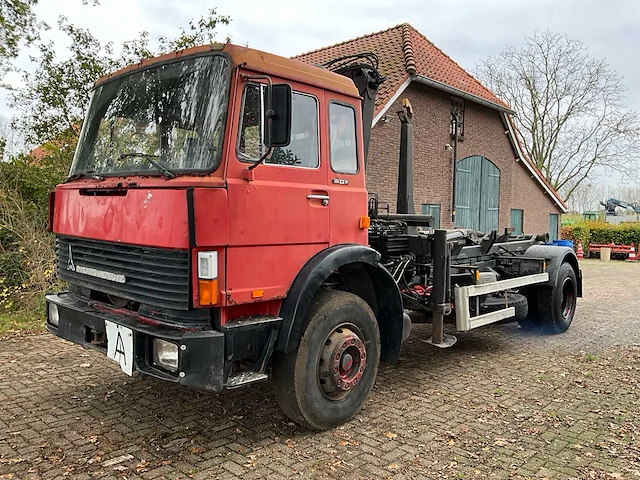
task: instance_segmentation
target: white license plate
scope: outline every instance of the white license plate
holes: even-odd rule
[[[134,353],[133,348],[133,331],[128,328],[112,322],[105,320],[105,324],[107,340],[107,356],[117,362],[120,366],[123,372],[131,376],[133,372]]]

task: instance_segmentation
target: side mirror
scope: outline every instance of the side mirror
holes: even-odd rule
[[[283,147],[289,145],[291,134],[292,90],[290,84],[277,84],[267,86],[272,90],[271,95],[267,94],[267,98],[271,100],[271,105],[267,105],[265,113],[265,124],[266,128],[265,135],[265,146],[270,147]]]

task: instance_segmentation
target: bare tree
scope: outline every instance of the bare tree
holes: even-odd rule
[[[523,45],[507,48],[499,55],[482,62],[477,67],[477,76],[516,111],[514,121],[526,153],[554,188],[569,199],[583,182],[605,171],[616,171],[632,179],[635,175],[640,144],[640,118],[636,112],[624,107],[624,89],[620,76],[603,60],[591,58],[580,41],[546,31],[526,37]]]
[[[586,211],[596,211],[600,209],[600,201],[605,200],[604,185],[593,184],[588,180],[573,188],[572,196],[566,201],[570,212],[577,213],[582,213]]]
[[[567,203],[570,211],[576,213],[581,213],[587,211],[600,211],[605,209],[603,203],[612,198],[631,204],[640,205],[640,187],[631,185],[594,184],[589,181],[585,181],[575,188],[571,197]]]
[[[615,186],[609,186],[605,189],[603,189],[603,194],[600,200],[603,201],[610,198],[614,198],[623,202],[638,205],[640,205],[640,187],[632,186],[617,185]]]

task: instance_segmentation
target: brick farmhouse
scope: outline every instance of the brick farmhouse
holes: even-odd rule
[[[413,160],[414,164],[414,199],[416,212],[430,213],[436,216],[437,225],[443,228],[463,227],[486,231],[513,227],[517,233],[548,233],[557,239],[560,216],[568,207],[525,155],[515,134],[509,106],[410,25],[406,23],[392,28],[297,56],[298,60],[319,65],[341,56],[371,51],[379,57],[381,73],[387,78],[380,88],[376,102],[367,163],[367,186],[369,191],[377,193],[381,202],[388,202],[395,213],[400,135],[400,122],[396,114],[404,97],[410,101],[414,114]],[[451,220],[453,189],[453,110],[455,106],[460,113],[456,191],[456,226]]]

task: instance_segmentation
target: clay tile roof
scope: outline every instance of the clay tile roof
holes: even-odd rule
[[[378,55],[380,62],[380,71],[387,79],[381,86],[377,96],[375,114],[377,114],[403,83],[411,76],[420,75],[506,108],[510,108],[486,87],[408,23],[404,23],[388,29],[369,34],[337,44],[299,55],[293,58],[309,63],[319,65],[343,55],[367,52],[372,52]]]

